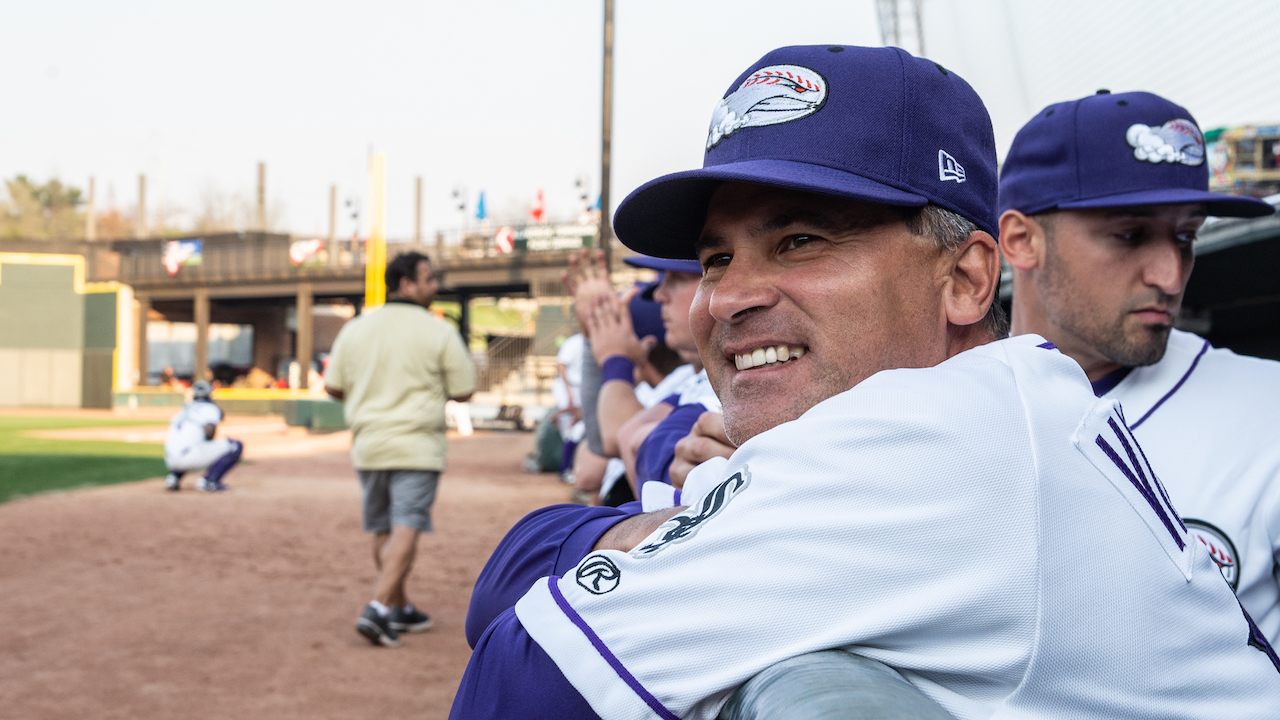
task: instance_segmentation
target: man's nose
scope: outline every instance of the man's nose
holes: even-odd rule
[[[750,310],[771,307],[779,301],[780,293],[775,282],[775,278],[768,264],[752,258],[740,255],[734,257],[726,268],[713,289],[708,307],[710,314],[719,322],[732,323],[742,319]]]
[[[1158,289],[1165,295],[1174,296],[1183,292],[1185,282],[1194,261],[1193,255],[1180,243],[1172,239],[1167,242],[1153,243],[1145,267],[1144,281],[1149,285]]]

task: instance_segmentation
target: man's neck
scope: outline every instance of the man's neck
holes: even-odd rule
[[[392,302],[416,305],[424,308],[429,307],[429,303],[425,305],[411,298],[405,296],[399,293],[392,293],[387,296],[387,302]]]

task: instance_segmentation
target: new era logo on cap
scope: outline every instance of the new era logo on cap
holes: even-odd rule
[[[958,183],[964,183],[966,178],[965,169],[950,154],[939,148],[938,156],[939,179],[942,181],[954,181]]]

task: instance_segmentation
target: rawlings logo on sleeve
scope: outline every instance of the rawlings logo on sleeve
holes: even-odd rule
[[[629,554],[636,559],[650,557],[670,545],[688,540],[698,531],[703,524],[721,512],[728,504],[731,499],[747,487],[750,481],[750,473],[746,466],[724,481],[702,497],[698,504],[671,518],[661,525],[651,536],[652,540],[633,549]]]

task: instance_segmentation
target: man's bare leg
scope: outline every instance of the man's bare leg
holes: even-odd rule
[[[374,599],[389,607],[403,607],[408,605],[404,585],[416,555],[416,548],[419,531],[405,526],[393,526],[390,534],[379,534],[375,536],[375,564],[379,571]]]

